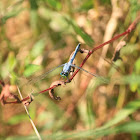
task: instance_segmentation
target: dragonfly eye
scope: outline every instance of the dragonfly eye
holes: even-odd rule
[[[64,74],[63,70],[60,74],[60,75],[64,75]]]
[[[59,74],[64,78],[68,77],[69,72],[68,74],[68,72],[63,72],[63,71]]]
[[[67,72],[63,74],[66,75],[64,76],[68,77],[68,72]]]

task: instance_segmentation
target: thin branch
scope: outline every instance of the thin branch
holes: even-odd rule
[[[29,118],[35,132],[39,140],[42,140],[40,135],[32,119],[31,118],[31,117],[28,111],[26,106],[23,104],[26,112]],[[23,99],[22,95],[18,86],[17,87],[18,91],[21,99],[23,100]]]

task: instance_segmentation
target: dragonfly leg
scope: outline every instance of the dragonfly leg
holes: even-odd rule
[[[75,67],[71,67],[70,75],[72,75],[75,70]],[[75,65],[74,63],[73,65]]]
[[[70,83],[71,81],[67,76],[67,81],[64,82],[66,83]]]
[[[89,50],[83,49],[79,49],[80,53],[87,53],[87,54],[91,51]]]

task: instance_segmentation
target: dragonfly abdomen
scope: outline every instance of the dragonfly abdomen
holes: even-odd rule
[[[70,60],[71,65],[72,64],[74,59],[75,59],[76,55],[80,48],[80,45],[82,44],[79,43],[76,48]]]

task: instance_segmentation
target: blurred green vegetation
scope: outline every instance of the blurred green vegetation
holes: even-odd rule
[[[46,72],[51,69],[66,62],[78,43],[82,43],[81,48],[90,49],[102,43],[108,22],[110,19],[113,6],[111,0],[76,0],[72,1],[56,0],[16,0],[12,1],[6,0],[0,0],[0,78],[6,83],[13,85],[18,84],[24,97],[33,92],[47,89],[53,81],[60,79],[60,75],[61,67],[48,75],[42,80],[38,80],[32,85],[24,85],[28,80]],[[28,108],[31,116],[43,139],[100,139],[105,138],[110,140],[114,140],[118,137],[123,140],[127,139],[138,140],[140,136],[140,114],[139,110],[140,106],[140,102],[139,98],[140,94],[140,23],[136,28],[126,39],[126,45],[121,51],[121,56],[122,60],[118,60],[114,63],[120,70],[119,72],[111,65],[105,61],[101,69],[97,68],[98,62],[100,58],[102,49],[98,50],[99,55],[93,54],[83,67],[93,73],[102,71],[100,74],[111,79],[109,83],[105,84],[94,77],[88,75],[83,72],[79,72],[71,83],[63,87],[56,88],[55,91],[57,95],[61,96],[62,100],[60,102],[54,101],[49,97],[47,92],[36,97]],[[0,106],[0,140],[33,139],[37,139],[26,113],[22,105],[14,104],[8,104],[10,105]],[[124,32],[136,17],[140,7],[140,0],[125,0],[116,2],[121,11],[122,15],[117,21],[117,27],[114,32],[114,35]],[[105,59],[110,60],[116,46],[120,40],[119,39],[111,43]],[[86,54],[78,54],[76,57],[76,64],[79,66]]]

